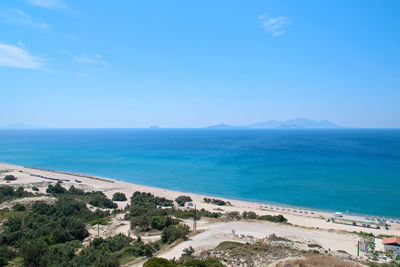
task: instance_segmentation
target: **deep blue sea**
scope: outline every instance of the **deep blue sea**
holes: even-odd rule
[[[20,165],[97,175],[145,185],[244,200],[253,200],[336,211],[348,211],[357,213],[400,217],[400,130],[356,130],[352,129],[334,130],[217,130],[195,129],[54,129],[50,130],[0,130],[0,161]]]

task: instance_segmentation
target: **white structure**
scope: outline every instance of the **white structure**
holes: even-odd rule
[[[387,238],[383,239],[382,243],[383,243],[385,251],[390,250],[392,250],[394,255],[400,255],[400,238],[394,237],[390,238]]]
[[[336,212],[332,215],[335,217],[339,218],[343,218],[343,213],[339,212]]]

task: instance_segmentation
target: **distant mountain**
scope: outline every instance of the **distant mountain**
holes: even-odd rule
[[[268,121],[255,123],[243,126],[235,126],[223,124],[216,125],[207,127],[209,129],[328,129],[341,128],[340,126],[326,120],[319,121],[302,118],[297,118],[292,120],[280,121],[272,120]]]
[[[148,128],[150,129],[160,129],[160,127],[156,125],[153,125]]]
[[[235,126],[223,124],[217,124],[219,125],[209,126],[206,128],[211,129],[238,129],[245,128],[247,127],[241,126]]]

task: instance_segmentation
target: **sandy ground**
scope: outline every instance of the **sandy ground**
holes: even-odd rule
[[[356,256],[357,254],[357,246],[358,236],[351,234],[347,234],[332,232],[325,230],[303,229],[298,227],[287,225],[283,225],[264,222],[263,223],[247,222],[243,222],[214,223],[207,226],[208,230],[201,233],[195,236],[191,239],[176,246],[170,251],[160,254],[161,257],[171,259],[175,257],[178,258],[181,256],[183,249],[192,246],[197,251],[212,248],[216,246],[223,241],[233,241],[246,242],[251,240],[251,238],[239,238],[232,234],[232,230],[243,235],[251,234],[255,238],[263,238],[272,234],[290,239],[291,240],[309,243],[317,243],[326,249],[330,249],[334,251],[341,250],[345,250],[350,254]]]
[[[179,257],[184,247],[189,246],[199,249],[212,247],[225,240],[230,240],[234,237],[230,234],[233,229],[242,233],[251,233],[255,237],[262,237],[274,233],[278,235],[307,240],[314,240],[327,249],[335,250],[342,249],[353,255],[356,251],[355,247],[357,240],[355,235],[349,235],[344,232],[362,231],[376,234],[395,235],[400,236],[400,224],[393,224],[389,230],[381,229],[373,229],[348,225],[335,224],[331,222],[326,222],[324,218],[330,218],[333,214],[325,212],[291,207],[289,212],[287,207],[220,198],[230,202],[232,206],[220,206],[204,203],[202,195],[169,190],[139,185],[106,178],[88,176],[77,174],[68,174],[29,168],[8,164],[0,163],[0,183],[12,186],[23,185],[28,191],[33,186],[37,186],[42,194],[44,193],[49,183],[56,183],[30,174],[61,179],[69,179],[69,182],[63,182],[63,186],[68,188],[72,185],[85,190],[102,190],[110,199],[115,192],[123,192],[128,197],[128,201],[117,202],[120,208],[124,208],[128,203],[130,196],[136,191],[149,192],[157,196],[173,199],[181,195],[189,195],[198,209],[203,208],[214,212],[219,207],[223,212],[232,211],[253,211],[260,215],[270,214],[272,215],[283,214],[292,225],[301,226],[297,227],[275,224],[243,222],[213,223],[198,222],[198,228],[207,230],[193,237],[191,241],[184,242],[162,256],[170,257]],[[103,230],[111,234],[120,232],[128,233],[129,225],[121,218],[115,216],[112,228]],[[6,183],[2,178],[10,173],[19,179]],[[345,215],[345,219],[365,220],[361,217]],[[82,181],[78,184],[75,179]],[[98,229],[91,229],[92,232]]]

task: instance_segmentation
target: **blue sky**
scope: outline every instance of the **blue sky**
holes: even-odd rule
[[[0,5],[0,95],[1,99],[0,126],[17,123],[48,127],[147,127],[154,124],[164,127],[200,127],[221,123],[240,125],[273,119],[282,120],[303,117],[319,120],[327,119],[343,126],[366,127],[400,127],[400,36],[400,1],[232,1],[199,0],[119,1],[1,0]]]

